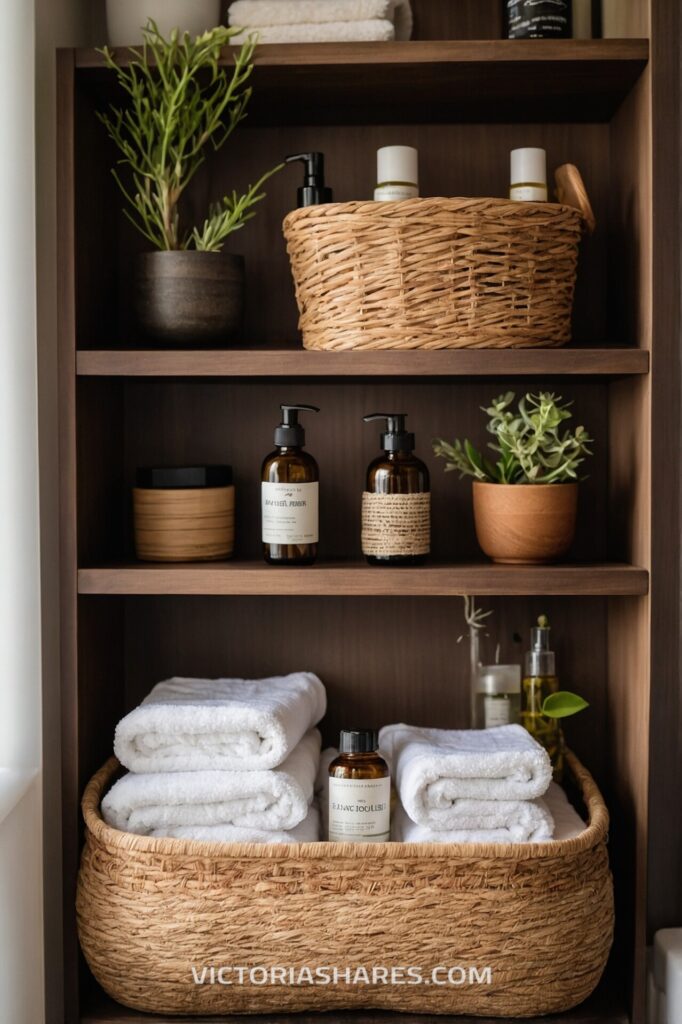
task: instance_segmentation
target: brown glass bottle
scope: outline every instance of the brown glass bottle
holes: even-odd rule
[[[429,472],[427,466],[414,455],[415,436],[405,429],[406,413],[392,414],[375,413],[364,417],[365,423],[377,419],[387,419],[387,430],[381,436],[382,454],[372,461],[367,469],[366,492],[370,495],[428,495],[430,490]],[[412,538],[406,544],[404,535],[390,536],[391,531],[390,522],[395,522],[395,511],[388,517],[384,530],[385,535],[381,543],[367,544],[367,533],[363,529],[363,552],[369,564],[406,566],[423,564],[428,556],[430,510],[427,498],[413,513],[415,528]],[[380,510],[375,505],[371,507],[371,515],[381,516]],[[419,553],[405,553],[402,549],[411,546]],[[387,550],[378,553],[379,547]],[[365,516],[369,511],[366,505]]]
[[[317,557],[319,530],[318,493],[319,471],[315,459],[303,450],[306,435],[298,420],[298,411],[319,411],[316,407],[301,405],[282,405],[282,422],[275,430],[276,449],[265,458],[261,472],[262,534],[264,558],[270,565],[311,565]]]
[[[378,743],[376,730],[361,729],[342,731],[340,737],[340,754],[329,766],[329,841],[362,842],[384,842],[390,839],[390,773],[387,763],[377,752]]]

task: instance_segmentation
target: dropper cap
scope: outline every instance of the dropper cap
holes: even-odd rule
[[[525,676],[530,677],[546,677],[555,675],[555,653],[549,648],[550,636],[550,629],[549,620],[544,614],[538,617],[538,625],[530,629],[531,649],[526,653],[525,668]]]
[[[386,421],[387,429],[380,436],[381,447],[388,452],[400,451],[410,453],[415,449],[415,435],[405,430],[406,413],[373,413],[363,417],[364,422],[368,422],[381,419]]]
[[[298,419],[299,411],[320,412],[319,408],[306,404],[290,405],[281,404],[280,408],[282,412],[282,421],[274,433],[274,443],[279,447],[303,447],[305,443],[305,431]]]

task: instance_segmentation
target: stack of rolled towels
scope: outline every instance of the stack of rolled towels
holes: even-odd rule
[[[233,38],[233,43],[240,43],[252,32],[257,33],[259,43],[343,42],[409,40],[412,30],[412,14],[409,0],[237,0],[229,7],[229,25],[244,30]]]
[[[104,797],[101,809],[106,822],[117,829],[149,836],[227,842],[283,843],[319,840],[319,812],[313,798],[320,756],[320,734],[315,727],[326,711],[326,690],[316,674],[302,672],[259,680],[174,678],[157,684],[139,707],[130,712],[116,727],[114,750],[121,764],[129,770]]]
[[[392,840],[400,842],[469,843],[539,842],[572,838],[585,829],[584,823],[568,801],[563,789],[552,781],[552,767],[548,754],[522,726],[516,724],[481,730],[445,730],[396,724],[384,727],[379,734],[380,750],[389,763],[398,798],[392,821]]]

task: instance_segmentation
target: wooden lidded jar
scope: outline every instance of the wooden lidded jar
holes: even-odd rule
[[[234,490],[231,466],[195,466],[142,468],[137,471],[137,485],[133,490],[135,548],[138,560],[158,562],[208,561],[230,558],[234,549]]]

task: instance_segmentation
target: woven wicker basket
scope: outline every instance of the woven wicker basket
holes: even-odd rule
[[[301,844],[288,847],[247,844],[218,844],[142,837],[117,831],[104,824],[98,806],[119,766],[113,758],[91,780],[83,798],[86,838],[78,884],[77,907],[80,942],[94,976],[110,996],[133,1009],[162,1013],[217,1014],[357,1008],[520,1017],[563,1011],[585,1000],[600,979],[613,938],[613,893],[606,849],[608,815],[600,793],[586,770],[569,754],[569,763],[581,788],[590,824],[577,839],[538,845]],[[428,978],[434,967],[491,968],[491,982],[442,985],[268,984],[195,984],[191,970],[206,967],[306,967],[416,967]]]
[[[488,199],[433,198],[391,202],[354,202],[314,206],[293,211],[285,218],[283,226],[294,279],[304,346],[309,349],[341,350],[542,347],[562,346],[569,341],[579,244],[584,223],[583,212],[569,205]]]

